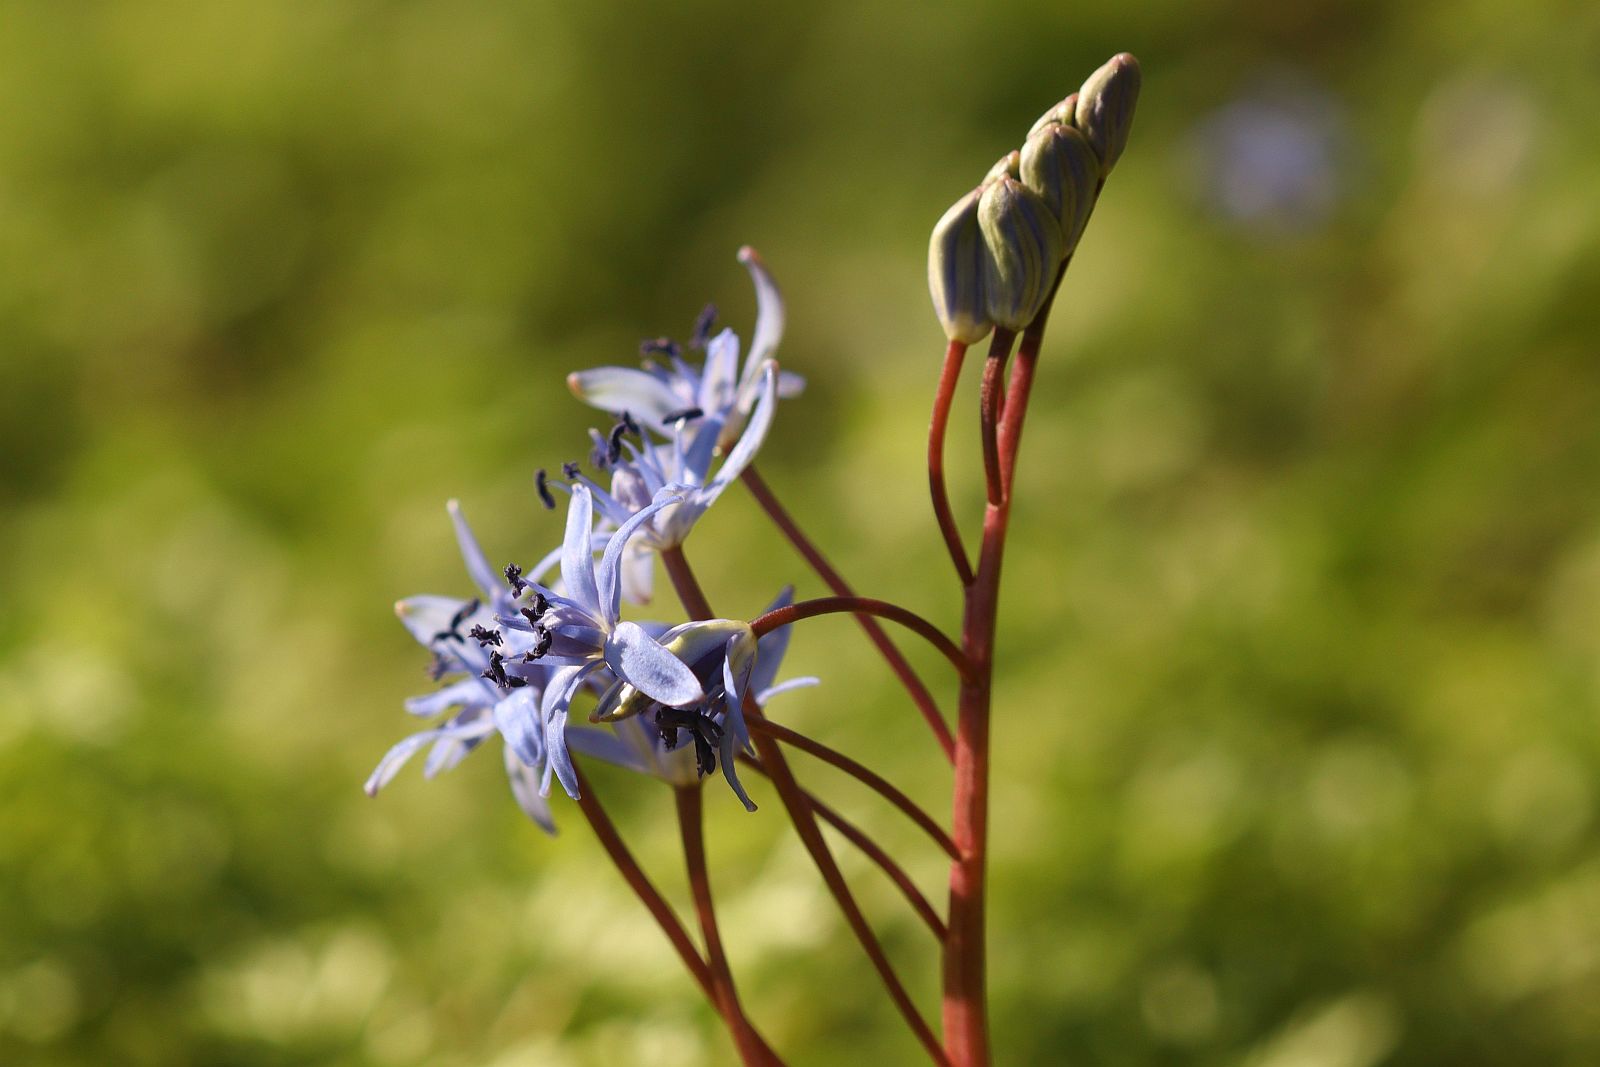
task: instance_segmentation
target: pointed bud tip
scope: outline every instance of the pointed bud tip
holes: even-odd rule
[[[1108,173],[1119,158],[1127,142],[1142,81],[1142,72],[1137,60],[1132,54],[1124,52],[1112,57],[1086,80],[1079,92],[1073,122],[1085,135],[1100,157],[1103,170]]]

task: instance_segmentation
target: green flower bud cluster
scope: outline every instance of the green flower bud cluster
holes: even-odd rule
[[[1033,126],[1022,149],[1008,153],[991,168],[980,185],[957,201],[936,224],[929,245],[929,282],[935,309],[949,339],[973,345],[996,327],[1014,331],[1027,327],[1046,302],[1062,264],[1075,248],[1099,190],[1126,145],[1142,77],[1136,58],[1124,52],[1114,57],[1093,74],[1080,89],[1046,112]]]

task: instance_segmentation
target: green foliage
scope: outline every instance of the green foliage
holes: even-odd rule
[[[77,1064],[715,1064],[733,1055],[672,956],[563,800],[554,843],[521,819],[494,759],[426,785],[410,772],[372,803],[358,788],[427,680],[388,604],[408,592],[465,592],[442,502],[460,496],[492,556],[531,561],[560,535],[531,492],[530,471],[576,457],[592,415],[564,394],[566,370],[629,358],[639,337],[685,332],[708,297],[746,333],[754,311],[736,247],[758,246],[790,299],[785,361],[813,386],[779,413],[764,473],[863,590],[952,618],[919,459],[942,339],[922,288],[928,231],[947,204],[1108,54],[1134,51],[1148,78],[1132,140],[1083,239],[1053,319],[1019,476],[998,691],[992,980],[1001,1063],[1582,1064],[1600,1060],[1600,315],[1600,119],[1591,64],[1596,12],[1568,5],[981,5],[601,4],[345,3],[8,5],[0,41],[0,1015],[0,1063]],[[758,785],[758,816],[713,790],[710,840],[743,997],[774,1044],[802,1064],[918,1061],[781,819]],[[1203,118],[1282,64],[1329,95],[1345,118],[1328,213],[1295,228],[1228,222],[1200,193]],[[948,783],[915,716],[850,624],[820,621],[795,639],[792,666],[826,676],[785,711],[935,805]],[[817,588],[743,495],[733,492],[688,545],[719,608],[751,615],[788,579]],[[650,868],[683,900],[665,793],[597,770],[596,779]],[[878,874],[844,848],[846,868],[930,1013],[937,1007],[929,941]],[[942,865],[899,817],[809,764],[804,772],[894,848],[937,901]],[[980,499],[970,410],[951,445],[958,509]]]

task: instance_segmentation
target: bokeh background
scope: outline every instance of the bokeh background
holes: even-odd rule
[[[551,841],[520,816],[492,753],[430,783],[413,768],[373,802],[359,785],[384,749],[411,727],[399,701],[426,688],[423,658],[388,609],[409,592],[466,593],[442,502],[459,496],[495,558],[531,560],[559,535],[531,494],[530,471],[581,455],[590,415],[562,387],[568,369],[632,359],[640,337],[685,333],[707,299],[748,337],[754,306],[735,248],[759,246],[787,293],[791,328],[780,355],[812,388],[783,409],[761,462],[768,479],[859,586],[950,621],[956,604],[924,498],[923,429],[942,342],[923,285],[927,229],[1041,113],[1115,50],[1134,50],[1147,71],[1138,122],[1058,303],[1024,453],[1007,582],[997,721],[992,983],[1001,1063],[1341,1066],[1600,1063],[1600,9],[1576,2],[1009,4],[400,2],[151,3],[6,3],[0,15],[0,1062],[11,1064],[683,1065],[731,1062],[727,1042],[566,801]],[[763,786],[757,816],[713,790],[711,841],[734,959],[755,1017],[795,1064],[920,1062]],[[941,808],[947,774],[892,681],[848,623],[817,621],[794,643],[792,669],[826,677],[782,712]],[[783,581],[820,590],[742,492],[728,495],[688,546],[723,611],[755,613]],[[930,941],[880,875],[843,846],[846,869],[927,1011],[937,1013]],[[599,774],[599,786],[653,872],[683,899],[667,795],[656,783]],[[937,900],[943,866],[905,821],[821,767],[804,774],[896,849]],[[957,500],[977,506],[970,407],[953,448]]]

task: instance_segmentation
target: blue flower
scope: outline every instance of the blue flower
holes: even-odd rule
[[[669,359],[670,367],[652,361],[643,368],[608,366],[572,373],[568,378],[569,387],[583,402],[617,415],[627,413],[662,437],[672,438],[688,413],[694,413],[697,419],[720,428],[711,445],[730,446],[757,402],[763,373],[781,339],[785,322],[784,306],[777,288],[756,252],[747,246],[739,251],[739,260],[748,268],[756,289],[758,314],[751,346],[741,374],[739,366],[739,337],[726,328],[708,342],[703,367],[697,368],[682,359],[675,345],[661,346],[660,353]],[[805,380],[786,371],[778,376],[777,395],[784,398],[796,397],[804,390]]]
[[[735,756],[750,747],[741,704],[749,692],[760,707],[776,694],[819,682],[807,676],[774,684],[791,633],[787,626],[756,640],[748,624],[726,620],[669,629],[660,640],[691,664],[707,691],[704,703],[691,708],[670,708],[651,701],[625,682],[617,681],[602,696],[590,720],[609,723],[613,732],[585,727],[571,727],[568,743],[584,754],[657,777],[676,786],[693,785],[720,765],[728,784],[748,810],[756,810],[735,773]],[[786,588],[768,610],[792,602],[792,589]]]
[[[567,526],[560,562],[560,591],[519,577],[512,611],[501,611],[494,620],[508,633],[520,633],[522,643],[531,640],[531,652],[505,668],[514,677],[525,669],[554,668],[539,707],[545,725],[545,791],[553,774],[574,797],[578,788],[567,745],[567,713],[573,696],[584,681],[594,681],[610,692],[627,692],[632,700],[672,709],[687,709],[712,699],[702,680],[716,683],[715,693],[724,692],[728,678],[713,678],[702,669],[706,655],[719,650],[733,660],[735,670],[746,670],[744,657],[754,664],[754,641],[747,624],[718,620],[691,622],[670,629],[620,620],[622,557],[632,539],[663,512],[686,504],[682,487],[667,486],[605,539],[599,567],[594,566],[593,547],[601,541],[594,528],[593,495],[587,483],[571,485]],[[728,656],[740,631],[747,637],[741,654]],[[742,718],[735,718],[738,738],[745,740]]]
[[[661,509],[639,526],[630,551],[624,556],[627,568],[623,587],[632,603],[648,603],[653,582],[653,561],[648,553],[681,546],[697,522],[754,459],[770,428],[777,400],[777,366],[769,362],[762,373],[757,403],[748,422],[732,448],[718,462],[721,427],[715,419],[696,419],[684,426],[667,442],[645,439],[638,445],[625,440],[613,465],[610,492],[580,473],[576,481],[589,489],[606,522],[620,528],[666,493],[677,494],[678,502]]]
[[[606,541],[598,568],[594,560],[595,533],[593,501],[587,485],[573,485],[560,561],[561,591],[517,576],[512,601],[496,614],[494,621],[528,651],[505,668],[512,677],[553,668],[539,707],[544,724],[547,759],[542,790],[548,792],[552,773],[571,796],[578,796],[578,786],[565,741],[566,719],[571,700],[583,683],[603,668],[666,706],[686,706],[704,699],[704,692],[692,671],[641,625],[620,619],[621,555],[632,535],[664,509],[678,503],[682,498],[670,489],[625,521]]]
[[[604,688],[621,679],[663,706],[680,707],[702,702],[707,697],[693,671],[655,639],[662,629],[620,620],[620,557],[634,531],[681,498],[668,491],[603,540],[604,552],[596,567],[593,506],[587,487],[574,485],[560,560],[561,592],[523,577],[519,569],[509,566],[498,580],[455,502],[449,506],[462,556],[482,597],[466,600],[436,596],[411,597],[396,604],[397,613],[416,639],[434,652],[437,677],[461,676],[439,691],[407,702],[408,711],[423,716],[450,713],[443,723],[403,739],[388,752],[365,785],[370,795],[386,784],[417,751],[432,746],[424,771],[430,776],[453,766],[497,730],[505,740],[507,769],[518,803],[541,826],[552,829],[546,798],[554,776],[574,798],[579,786],[566,744],[567,714],[573,697],[587,683]]]
[[[607,525],[620,526],[669,486],[679,490],[684,500],[655,517],[622,556],[623,597],[633,603],[647,604],[652,596],[654,561],[651,552],[679,546],[700,517],[746,468],[766,438],[778,398],[797,396],[804,390],[804,378],[780,370],[772,357],[784,329],[784,309],[778,290],[754,250],[747,247],[738,256],[750,271],[757,292],[758,314],[753,341],[741,372],[739,337],[725,329],[705,343],[706,359],[699,368],[684,360],[676,343],[652,342],[647,347],[671,365],[651,361],[642,369],[612,366],[574,372],[567,381],[579,399],[622,418],[609,437],[594,432],[597,466],[611,471],[610,491],[584,476],[577,476],[591,491]],[[626,430],[635,430],[639,443],[626,439]]]

